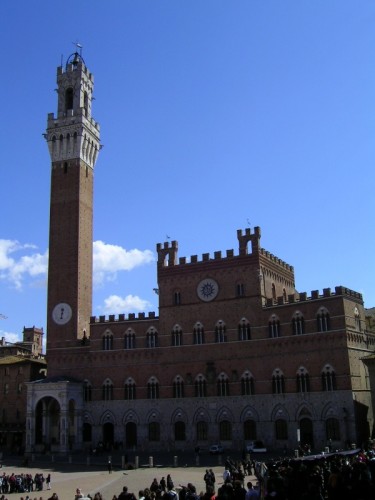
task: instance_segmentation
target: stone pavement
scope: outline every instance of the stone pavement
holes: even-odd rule
[[[19,466],[5,465],[0,469],[0,473],[12,474],[30,473],[34,476],[37,473],[43,472],[45,478],[51,472],[51,490],[45,490],[38,492],[9,494],[5,497],[11,500],[18,500],[29,495],[30,499],[47,500],[55,491],[60,500],[74,500],[76,488],[80,488],[85,495],[89,494],[93,497],[96,492],[100,492],[105,500],[112,500],[114,495],[118,496],[125,485],[129,487],[129,492],[133,492],[137,499],[139,490],[150,486],[153,479],[160,480],[162,476],[166,477],[170,473],[176,487],[192,483],[196,486],[197,492],[205,491],[205,484],[203,478],[206,467],[143,467],[133,470],[123,470],[115,467],[110,474],[106,467],[73,466],[49,469],[44,463],[42,468],[33,463],[27,467]],[[222,483],[223,466],[211,467],[216,477],[216,490]],[[246,476],[245,483],[250,480],[255,484],[255,476]]]

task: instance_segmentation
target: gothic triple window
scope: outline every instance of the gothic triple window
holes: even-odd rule
[[[275,394],[284,394],[285,392],[285,383],[284,376],[281,371],[279,369],[275,370],[272,376],[272,393]]]
[[[238,339],[241,341],[251,340],[251,330],[249,322],[244,318],[243,318],[238,326]]]
[[[310,388],[309,375],[305,369],[304,367],[300,367],[297,373],[296,378],[297,392],[300,393],[306,393],[310,392]]]
[[[333,369],[330,365],[327,365],[322,372],[322,390],[328,392],[336,390],[336,380],[335,373]]]
[[[224,397],[229,396],[229,381],[227,375],[223,373],[221,373],[218,378],[217,383],[217,395],[220,397]]]
[[[105,332],[102,338],[102,349],[105,350],[112,350],[113,348],[113,336],[111,332],[107,331],[108,332]]]
[[[216,343],[223,343],[227,341],[226,334],[226,328],[225,323],[221,320],[219,320],[215,327],[215,337]]]
[[[153,348],[157,347],[157,332],[154,327],[150,327],[148,331],[147,332],[147,347],[149,348]]]
[[[269,337],[272,338],[276,338],[280,337],[280,322],[279,320],[276,316],[272,316],[271,320],[269,322]]]
[[[113,400],[113,385],[112,383],[108,378],[104,383],[102,387],[102,398],[104,401],[108,401]]]
[[[246,371],[241,378],[241,394],[244,395],[253,395],[254,393],[254,380],[250,373]]]
[[[301,335],[305,333],[304,323],[304,319],[301,313],[300,312],[296,312],[293,317],[292,322],[292,326],[293,334],[296,335]]]
[[[207,395],[207,383],[203,375],[200,375],[196,378],[195,383],[195,397],[206,397]]]
[[[183,398],[184,396],[184,383],[182,377],[178,375],[178,376],[175,377],[173,384],[173,397],[176,398]]]
[[[159,399],[159,384],[156,378],[154,377],[152,377],[149,381],[147,385],[147,395],[148,399]]]
[[[130,327],[126,332],[124,338],[124,349],[128,350],[131,349],[135,349],[135,332]]]
[[[179,325],[175,325],[172,332],[172,346],[181,346],[182,344],[182,330],[180,326]]]
[[[198,323],[195,324],[193,330],[193,342],[195,345],[204,344],[204,329],[202,324],[198,322]]]
[[[131,378],[129,377],[126,381],[124,387],[124,399],[127,400],[135,400],[136,398],[136,386],[135,381]]]
[[[319,309],[317,316],[317,331],[320,332],[326,332],[330,330],[330,319],[329,314],[326,308],[323,307]]]

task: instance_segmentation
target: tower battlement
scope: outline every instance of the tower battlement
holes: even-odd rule
[[[273,262],[287,270],[293,272],[295,267],[288,264],[273,254],[266,250],[262,248],[260,250],[260,254],[265,257],[271,262]]]
[[[158,265],[162,267],[191,264],[197,264],[214,260],[229,259],[241,257],[253,254],[260,254],[265,257],[271,262],[275,263],[287,270],[293,272],[294,268],[268,251],[260,247],[261,227],[255,227],[253,233],[250,227],[243,230],[237,230],[237,237],[239,244],[239,252],[236,256],[233,249],[227,249],[224,256],[221,251],[215,251],[212,258],[210,253],[203,253],[200,259],[198,255],[191,255],[190,258],[186,257],[182,257],[178,258],[178,241],[158,243],[156,247],[158,255]]]
[[[143,320],[158,319],[158,316],[156,316],[155,312],[150,312],[146,315],[144,312],[140,312],[136,315],[135,313],[129,313],[126,318],[126,314],[119,314],[118,316],[114,315],[115,314],[106,316],[101,314],[99,317],[93,316],[90,317],[90,324],[107,323],[126,322],[141,321]]]
[[[273,307],[279,305],[301,303],[309,301],[317,300],[330,297],[339,296],[347,296],[358,300],[363,301],[362,294],[342,286],[335,286],[335,292],[331,292],[331,288],[324,288],[320,294],[318,290],[314,290],[310,292],[310,296],[308,296],[307,292],[301,292],[293,294],[289,294],[288,296],[279,296],[274,299],[272,298],[267,298],[266,303],[266,307]]]
[[[94,76],[88,69],[84,63],[82,58],[81,57],[77,63],[72,62],[68,62],[65,66],[66,67],[62,66],[57,67],[57,77],[65,73],[71,73],[74,71],[82,71],[92,83],[93,85],[94,81]]]

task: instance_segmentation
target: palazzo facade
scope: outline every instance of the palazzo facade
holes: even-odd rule
[[[294,268],[261,247],[261,228],[237,230],[237,249],[179,258],[177,241],[156,244],[159,312],[92,317],[92,231],[94,168],[100,147],[100,127],[90,114],[94,81],[80,54],[75,53],[57,70],[58,112],[49,114],[46,136],[51,158],[51,199],[47,323],[48,378],[28,384],[26,435],[26,452],[47,449],[61,453],[98,447],[99,442],[108,449],[118,446],[126,450],[171,450],[205,448],[219,442],[227,449],[242,449],[249,440],[262,440],[268,449],[295,448],[300,442],[319,450],[330,444],[336,448],[367,443],[372,434],[374,421],[368,367],[362,360],[375,352],[375,333],[366,323],[363,295],[343,286],[303,292],[296,291]]]

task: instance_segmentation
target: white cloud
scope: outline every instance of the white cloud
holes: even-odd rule
[[[27,275],[33,278],[42,275],[46,275],[47,271],[48,255],[48,250],[43,254],[37,253],[33,253],[30,255],[14,256],[15,253],[37,248],[33,245],[27,244],[21,244],[17,241],[11,240],[0,239],[0,280],[9,281],[16,289],[21,289],[24,280]]]
[[[148,301],[144,300],[137,296],[129,295],[125,297],[121,297],[117,295],[112,295],[104,300],[104,313],[116,314],[133,312],[136,311],[144,311],[152,306]]]
[[[144,265],[154,261],[154,254],[149,250],[142,251],[137,249],[133,249],[128,251],[120,246],[108,244],[101,241],[95,241],[93,247],[93,257],[94,279],[94,284],[99,285],[107,281],[115,280],[118,271],[129,271],[136,267]]]
[[[2,330],[0,330],[0,337],[2,338],[4,337],[6,342],[13,343],[14,343],[18,342],[22,340],[22,336],[18,334],[14,333],[6,332]]]
[[[48,250],[43,254],[37,252],[29,253],[37,247],[29,244],[21,244],[17,241],[13,240],[0,239],[0,281],[6,281],[12,284],[16,289],[21,289],[27,277],[34,279],[39,276],[47,276],[48,262]],[[96,241],[93,245],[93,255],[94,285],[100,285],[107,281],[111,281],[115,280],[118,272],[123,271],[129,271],[136,267],[144,265],[154,261],[154,254],[149,250],[143,250],[133,249],[128,251],[120,246],[108,244],[101,241]],[[20,256],[15,253],[22,253],[24,254]]]

